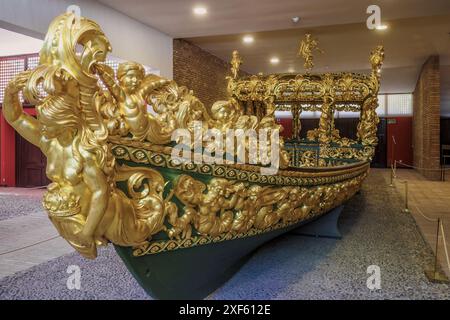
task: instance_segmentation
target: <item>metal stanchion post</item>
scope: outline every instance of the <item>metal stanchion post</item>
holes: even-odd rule
[[[391,163],[391,169],[390,182],[389,187],[394,187],[393,181],[394,175],[393,166]]]
[[[394,178],[397,178],[396,173],[396,162],[398,161],[394,160],[394,164],[393,173]]]
[[[438,257],[439,239],[439,235],[441,220],[442,219],[438,218],[437,225],[436,238],[435,257],[434,262],[434,266],[432,270],[425,270],[425,274],[429,281],[434,282],[447,283],[450,281],[449,280],[446,275],[441,272],[439,267],[438,264]]]
[[[410,211],[408,207],[408,181],[403,182],[405,183],[405,206],[403,210],[402,208],[402,212],[405,213],[410,213]]]

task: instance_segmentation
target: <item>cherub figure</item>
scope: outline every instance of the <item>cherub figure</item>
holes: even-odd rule
[[[133,139],[140,140],[144,140],[151,122],[147,113],[147,103],[149,99],[149,95],[154,91],[170,83],[170,80],[164,79],[154,75],[145,76],[145,70],[143,66],[134,62],[120,63],[117,74],[117,82],[114,76],[114,71],[108,66],[104,64],[96,64],[95,69],[103,82],[119,105],[119,110],[129,127],[130,132],[133,134]],[[168,123],[168,127],[175,127],[175,123]]]
[[[313,50],[317,50],[318,52],[323,53],[323,49],[322,51],[318,46],[318,41],[315,39],[313,39],[311,34],[307,33],[305,36],[305,39],[300,42],[300,46],[297,55],[301,57],[305,60],[304,67],[309,73],[314,66],[313,59]]]
[[[240,67],[240,66],[242,63],[243,62],[237,50],[234,50],[232,53],[231,68],[233,79],[236,79],[238,75]]]
[[[142,246],[154,234],[164,229],[164,219],[169,210],[175,210],[173,205],[166,206],[163,198],[164,180],[160,173],[150,168],[132,169],[116,165],[107,145],[108,130],[96,107],[101,93],[92,67],[104,62],[111,47],[108,40],[97,24],[90,20],[81,17],[80,28],[76,27],[76,16],[68,13],[58,17],[51,23],[42,48],[38,67],[31,71],[22,72],[9,82],[5,90],[3,112],[6,120],[24,138],[39,148],[47,158],[46,175],[52,182],[48,187],[43,199],[43,205],[56,229],[74,248],[87,258],[96,258],[97,246],[105,244],[109,241],[122,246]],[[115,87],[116,98],[133,100],[126,107],[141,107],[133,94],[138,86],[138,75],[126,79],[127,92]],[[27,100],[36,106],[37,119],[24,112],[20,97],[21,92]],[[115,187],[115,181],[126,181],[131,198]],[[41,96],[38,89],[41,83],[47,95]],[[76,54],[76,46],[81,47],[81,55]]]

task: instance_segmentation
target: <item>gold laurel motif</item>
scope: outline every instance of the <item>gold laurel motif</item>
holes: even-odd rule
[[[329,185],[310,188],[288,187],[276,188],[253,185],[244,187],[242,183],[227,181],[223,179],[214,179],[207,185],[189,176],[182,175],[175,186],[175,194],[185,205],[184,214],[179,218],[184,222],[177,224],[178,229],[173,233],[170,240],[156,241],[134,248],[133,256],[139,256],[174,250],[217,242],[248,237],[290,226],[304,220],[309,220],[348,200],[358,191],[366,172],[356,177],[343,182]],[[191,236],[192,223],[198,232],[197,236]],[[229,210],[234,208],[234,214]]]
[[[339,182],[359,175],[368,170],[369,166],[366,161],[361,161],[356,163],[351,166],[347,165],[340,167],[333,167],[327,170],[319,169],[309,172],[286,170],[279,170],[276,176],[265,176],[260,173],[260,167],[252,165],[239,164],[229,165],[210,164],[174,163],[171,159],[170,153],[171,148],[166,148],[163,150],[154,146],[145,145],[134,141],[126,141],[122,139],[120,145],[112,144],[111,149],[113,154],[117,160],[124,160],[164,168],[176,169],[186,173],[192,173],[215,177],[221,177],[241,181],[246,181],[256,183],[270,183],[275,185],[308,186]],[[137,152],[143,152],[146,156],[140,160],[135,157]]]

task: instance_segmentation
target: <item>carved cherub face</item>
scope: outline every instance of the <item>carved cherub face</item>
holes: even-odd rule
[[[131,69],[126,72],[120,79],[120,84],[122,88],[124,88],[127,93],[135,93],[139,88],[143,79],[143,75],[142,74],[139,70]]]

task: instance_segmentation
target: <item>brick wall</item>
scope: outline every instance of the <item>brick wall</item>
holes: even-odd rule
[[[180,39],[174,39],[173,44],[173,79],[180,85],[186,86],[193,91],[195,96],[201,100],[208,109],[216,100],[227,100],[227,82],[225,77],[230,75],[230,64],[213,55],[197,46],[187,41]],[[240,76],[249,75],[245,72],[241,71]]]
[[[439,56],[430,56],[423,66],[414,92],[413,109],[413,147],[414,165],[423,168],[440,169],[440,75]],[[436,171],[419,170],[423,176],[429,179],[436,180],[440,180],[440,172]]]

